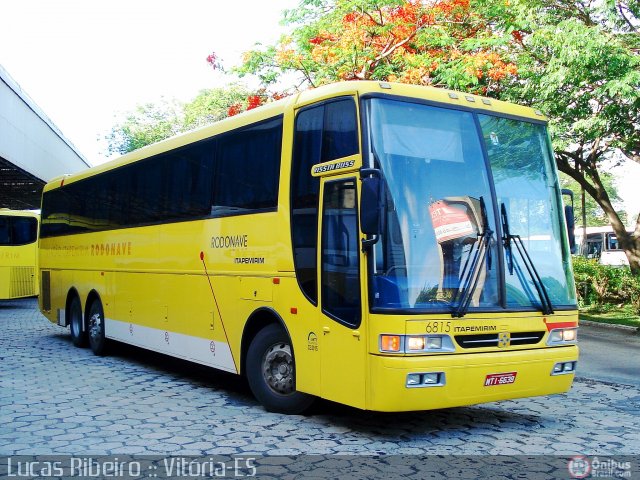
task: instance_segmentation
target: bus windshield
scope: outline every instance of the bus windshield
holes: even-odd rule
[[[371,305],[373,309],[398,310],[452,310],[458,306],[466,290],[470,290],[469,306],[473,309],[492,310],[503,307],[539,310],[541,302],[531,278],[527,276],[524,261],[513,251],[514,269],[504,268],[504,275],[500,275],[500,255],[507,255],[495,213],[504,203],[511,225],[511,234],[520,236],[555,306],[576,306],[567,262],[569,256],[561,230],[563,223],[559,216],[561,209],[544,126],[485,115],[475,116],[470,112],[389,99],[373,98],[365,101],[370,165],[380,169],[385,187],[383,231],[373,249],[370,267]]]

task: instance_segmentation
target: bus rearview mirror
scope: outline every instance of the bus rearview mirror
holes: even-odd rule
[[[367,235],[376,235],[380,233],[380,178],[376,177],[366,177],[362,179],[362,189],[360,211],[360,219],[362,232]]]
[[[576,253],[575,226],[575,215],[574,211],[573,200],[574,196],[572,191],[568,189],[562,189],[562,195],[568,197],[571,203],[564,206],[564,213],[566,222],[569,244],[570,249],[571,253]]]
[[[568,205],[564,207],[564,212],[566,221],[568,237],[571,253],[575,253],[576,248],[575,231],[575,223],[574,210],[572,206]]]

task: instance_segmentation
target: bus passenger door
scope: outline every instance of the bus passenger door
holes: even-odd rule
[[[366,337],[362,323],[360,264],[360,238],[358,226],[357,203],[357,180],[353,177],[329,177],[322,180],[321,215],[319,261],[320,268],[318,283],[320,287],[320,321],[321,381],[323,397],[360,408],[365,408],[365,381]]]

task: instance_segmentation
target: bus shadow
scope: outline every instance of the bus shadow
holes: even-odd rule
[[[187,380],[195,386],[210,388],[229,394],[234,403],[248,406],[257,404],[244,377],[171,356],[123,343],[111,341],[108,356],[117,358],[129,363],[134,363],[148,370],[152,370],[170,376],[175,380]]]
[[[318,398],[309,410],[302,415],[302,419],[323,420],[335,427],[338,427],[364,435],[380,438],[394,439],[439,432],[472,431],[476,429],[495,431],[497,436],[504,429],[511,425],[529,429],[538,429],[544,423],[544,419],[533,413],[524,413],[482,405],[423,411],[394,413],[366,411]],[[112,341],[108,358],[116,359],[168,377],[173,380],[188,382],[195,387],[211,389],[224,395],[227,402],[236,406],[263,410],[262,406],[254,398],[244,377],[127,344]],[[48,336],[69,345],[68,348],[75,348],[68,333],[61,332]],[[87,348],[86,353],[91,356],[91,352]]]
[[[523,413],[480,405],[410,412],[380,412],[366,411],[324,400],[318,400],[307,413],[307,415],[327,419],[335,426],[340,426],[359,433],[365,435],[387,438],[394,438],[440,432],[445,430],[449,433],[456,431],[470,431],[481,428],[486,430],[495,431],[498,435],[506,426],[516,425],[522,428],[540,428],[544,420],[534,413]]]
[[[5,310],[14,310],[18,309],[23,310],[30,310],[37,309],[37,297],[29,297],[25,298],[6,300],[0,300],[0,311]]]
[[[63,349],[72,349],[77,351],[79,356],[89,359],[94,358],[98,361],[102,361],[111,369],[117,369],[113,364],[114,359],[121,368],[125,364],[129,367],[144,370],[145,374],[158,374],[170,381],[188,382],[194,387],[206,388],[218,391],[227,396],[230,403],[240,407],[244,406],[251,407],[259,405],[252,394],[244,377],[192,362],[127,344],[110,340],[108,353],[103,357],[95,357],[89,348],[78,348],[73,345],[68,329],[62,330],[58,332],[52,332],[42,338],[48,342],[53,341],[64,344]]]

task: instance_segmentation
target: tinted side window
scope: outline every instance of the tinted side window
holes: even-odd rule
[[[212,215],[226,215],[251,210],[272,209],[277,207],[282,135],[282,118],[280,117],[242,130],[225,135],[219,140],[215,164]]]
[[[356,107],[353,99],[347,98],[304,109],[297,115],[295,127],[294,150],[291,181],[292,239],[295,269],[299,284],[303,292],[313,303],[317,303],[317,238],[319,178],[312,176],[310,172],[313,165],[358,153],[358,133]]]
[[[360,324],[360,299],[359,250],[360,245],[357,216],[356,191],[356,179],[350,179],[326,183],[324,189],[324,202],[322,228],[322,306],[324,311],[345,324],[354,327]]]
[[[131,224],[131,213],[132,177],[130,174],[130,167],[124,167],[121,174],[118,170],[107,173],[105,187],[108,188],[109,194],[104,200],[107,211],[101,214],[106,215],[109,219],[108,223],[110,228],[116,228],[126,226]]]
[[[88,230],[98,230],[106,223],[107,219],[105,215],[106,209],[104,202],[105,190],[100,187],[99,177],[93,179],[89,179],[66,186],[63,193],[67,198],[67,206],[68,210],[64,213],[67,221],[65,233],[70,232],[80,232]]]
[[[132,225],[154,223],[162,219],[161,212],[163,211],[166,201],[162,187],[163,181],[163,170],[164,162],[160,161],[156,156],[152,158],[124,168],[131,181],[130,211],[128,224]]]
[[[324,113],[324,105],[300,112],[296,119],[291,185],[291,205],[292,211],[291,218],[293,251],[296,274],[299,284],[303,292],[313,303],[317,303],[317,233],[319,178],[311,176],[312,165],[320,163],[322,148],[322,132]]]
[[[94,231],[98,231],[112,226],[110,217],[110,213],[114,206],[113,192],[111,190],[112,186],[117,185],[118,180],[112,171],[107,174],[95,177],[70,185],[71,189],[75,192],[75,200],[78,204],[83,206],[82,213],[77,214],[77,227],[80,228],[84,227],[89,230]]]
[[[357,115],[354,101],[349,99],[328,103],[325,108],[323,144],[322,153],[322,161],[327,161],[352,155],[358,153]]]
[[[67,233],[68,227],[69,198],[65,189],[60,188],[49,191],[43,193],[42,209],[41,216],[42,221],[41,226],[41,236],[44,237],[64,234]]]
[[[277,207],[282,134],[282,116],[218,137],[212,138],[105,172],[44,193],[43,197],[41,233],[42,237],[201,218],[216,212],[216,206],[236,213],[240,210],[273,209]],[[212,202],[214,187],[218,204]],[[220,158],[214,158],[219,144]]]
[[[214,140],[208,140],[187,148],[166,155],[166,208],[164,214],[164,219],[174,219],[184,217],[201,217],[210,215],[213,171]]]

